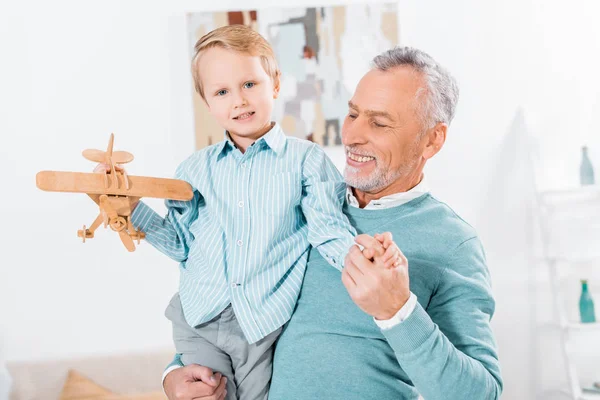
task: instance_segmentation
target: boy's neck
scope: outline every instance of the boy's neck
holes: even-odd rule
[[[271,130],[275,126],[275,122],[271,122],[260,130],[253,134],[249,136],[240,136],[234,133],[233,135],[230,131],[227,131],[228,136],[238,149],[243,155],[249,146],[250,147],[253,143],[259,139]]]

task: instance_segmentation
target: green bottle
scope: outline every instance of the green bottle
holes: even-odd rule
[[[588,285],[587,280],[581,280],[582,288],[579,304],[581,323],[592,323],[596,322],[595,316],[594,305],[593,300],[590,293],[588,289]]]

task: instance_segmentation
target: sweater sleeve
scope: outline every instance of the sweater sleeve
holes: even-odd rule
[[[462,243],[456,250],[449,263],[442,273],[437,288],[425,309],[421,304],[417,304],[413,312],[406,320],[390,329],[382,331],[395,353],[399,363],[407,374],[420,394],[427,400],[478,399],[499,399],[502,389],[502,383],[495,341],[490,325],[490,321],[494,313],[495,303],[492,295],[489,275],[482,246],[478,238],[474,237]]]

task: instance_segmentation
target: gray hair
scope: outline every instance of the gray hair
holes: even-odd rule
[[[409,47],[395,47],[375,57],[372,62],[373,68],[383,71],[402,66],[411,66],[418,72],[422,73],[427,83],[427,87],[418,89],[415,100],[419,100],[420,96],[425,94],[425,100],[419,108],[420,117],[426,130],[441,122],[449,125],[454,116],[459,96],[459,89],[455,80],[446,69],[439,64],[428,54],[420,50]]]

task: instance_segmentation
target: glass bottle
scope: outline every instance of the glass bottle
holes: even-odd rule
[[[582,323],[593,323],[596,321],[595,316],[594,305],[593,300],[589,291],[588,286],[587,280],[581,280],[582,287],[581,292],[579,303],[580,318]]]
[[[592,185],[595,183],[594,172],[592,164],[588,154],[588,150],[587,146],[582,146],[582,155],[580,169],[580,181],[581,185]]]

